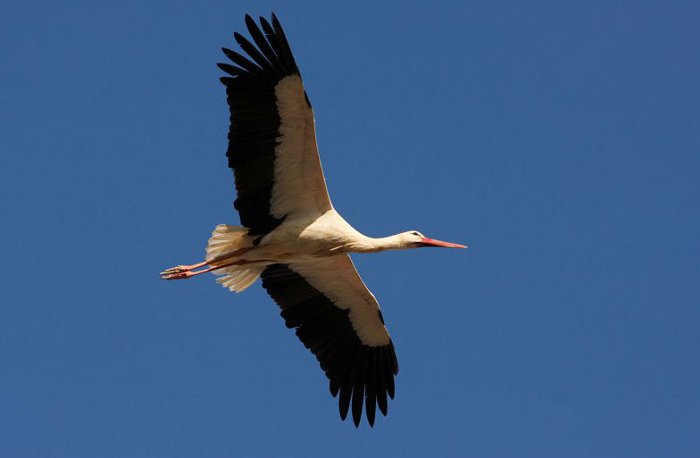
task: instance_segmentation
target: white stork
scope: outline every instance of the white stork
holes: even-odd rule
[[[294,328],[301,342],[313,352],[330,381],[330,391],[335,398],[339,393],[340,417],[345,420],[351,403],[354,423],[359,426],[364,403],[368,423],[373,427],[377,405],[383,415],[387,414],[387,397],[394,398],[394,377],[398,372],[397,358],[377,301],[362,281],[348,254],[426,247],[466,248],[462,245],[427,238],[415,230],[383,238],[366,237],[348,224],[334,208],[328,194],[317,149],[313,111],[302,83],[300,73],[280,23],[273,13],[270,22],[260,17],[260,27],[246,14],[245,22],[255,45],[237,32],[233,36],[248,57],[226,48],[222,51],[236,65],[217,64],[228,76],[222,77],[230,109],[227,160],[234,173],[237,197],[233,205],[239,214],[242,226],[218,225],[208,242],[205,261],[192,265],[175,266],[161,273],[163,280],[184,279],[208,272],[222,276],[217,281],[232,291],[241,292],[261,277],[262,285],[282,309],[281,314],[287,327]]]

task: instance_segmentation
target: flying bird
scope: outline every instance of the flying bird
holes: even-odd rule
[[[381,238],[368,237],[354,229],[333,207],[326,186],[317,149],[314,114],[303,85],[301,75],[282,27],[273,12],[270,22],[261,17],[259,26],[248,14],[244,20],[253,42],[236,32],[233,36],[245,55],[223,47],[223,53],[233,62],[217,64],[228,75],[221,78],[230,110],[227,157],[234,176],[237,195],[234,205],[240,216],[240,226],[219,224],[207,243],[205,261],[191,265],[179,265],[160,273],[165,280],[186,279],[208,272],[219,275],[218,282],[232,291],[240,293],[261,277],[263,287],[280,307],[286,326],[295,329],[300,340],[316,357],[329,380],[331,395],[339,397],[340,416],[344,421],[351,407],[354,424],[359,427],[364,406],[367,422],[373,427],[377,406],[383,415],[387,414],[389,398],[393,399],[395,392],[394,378],[399,368],[393,343],[386,328],[378,302],[363,282],[348,253],[368,253],[424,247],[467,248],[463,245],[428,238],[415,230]]]

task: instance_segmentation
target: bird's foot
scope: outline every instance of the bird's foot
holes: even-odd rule
[[[204,266],[208,263],[204,262],[200,262],[195,264],[189,265],[179,265],[168,269],[163,272],[164,273],[172,273],[188,271],[197,269]]]
[[[190,265],[180,265],[164,270],[160,275],[167,275],[172,274],[179,273],[192,270],[202,267],[207,264],[205,262],[201,262],[196,264]]]
[[[200,272],[195,272],[187,270],[181,271],[174,271],[170,272],[171,269],[166,270],[168,271],[161,272],[161,279],[167,280],[171,280],[186,279],[198,274]]]
[[[190,265],[180,265],[167,269],[160,273],[162,279],[168,280],[190,278],[188,277],[198,274],[192,270],[202,267],[206,265],[206,262],[201,262],[196,264]]]

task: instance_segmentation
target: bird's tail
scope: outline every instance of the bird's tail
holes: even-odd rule
[[[205,260],[210,263],[216,259],[243,248],[248,248],[253,246],[251,241],[247,234],[249,230],[244,227],[221,224],[216,226],[211,237],[208,241]]]
[[[253,248],[252,237],[248,236],[248,229],[244,227],[220,224],[214,230],[206,248],[206,261],[213,266],[219,264],[224,265],[229,264],[248,250]],[[249,264],[233,265],[214,270],[214,274],[222,276],[216,281],[233,292],[241,292],[253,284],[264,270],[265,265]],[[236,255],[237,251],[241,255]]]

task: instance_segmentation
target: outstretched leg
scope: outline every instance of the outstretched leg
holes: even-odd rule
[[[165,271],[161,273],[161,278],[167,280],[187,279],[188,278],[205,273],[210,272],[217,269],[238,265],[242,265],[250,263],[250,261],[241,260],[233,262],[211,266],[205,269],[197,271],[193,270],[175,271],[171,273]]]
[[[225,262],[231,258],[242,255],[253,248],[242,248],[229,253],[222,255],[210,260],[190,265],[181,265],[170,268],[160,273],[162,279],[168,280],[181,279],[185,279],[203,273],[210,272],[214,270],[235,265],[240,265],[248,263],[247,261]],[[200,271],[195,271],[196,269],[209,265],[210,267]]]

